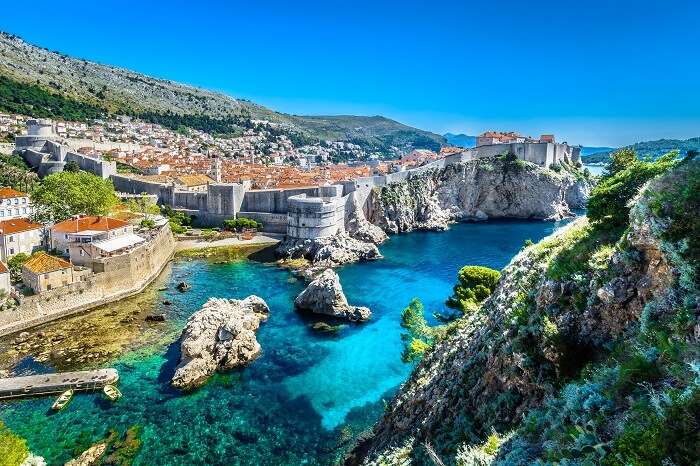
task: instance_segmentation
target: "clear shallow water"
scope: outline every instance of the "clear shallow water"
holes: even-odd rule
[[[180,329],[189,315],[196,311],[210,296],[240,298],[256,293],[267,301],[272,313],[257,335],[264,354],[245,369],[214,377],[207,385],[186,396],[168,386],[180,353],[176,332],[137,350],[124,352],[109,364],[119,370],[124,398],[113,405],[95,394],[79,394],[62,413],[48,414],[52,398],[26,400],[0,404],[0,418],[19,435],[26,438],[32,451],[46,457],[50,464],[61,464],[103,438],[111,427],[123,432],[130,426],[140,425],[142,446],[135,464],[329,464],[341,456],[354,437],[378,419],[385,403],[412,368],[401,362],[400,313],[413,297],[420,297],[429,313],[442,309],[461,266],[470,264],[501,268],[516,254],[526,239],[538,240],[555,229],[554,223],[536,222],[496,221],[492,222],[454,225],[448,232],[418,232],[393,237],[380,248],[385,258],[376,262],[350,265],[338,270],[350,304],[370,306],[374,316],[369,323],[348,326],[336,335],[319,334],[308,327],[314,321],[293,311],[292,301],[304,286],[287,271],[271,265],[247,261],[216,265],[205,261],[175,262],[169,280],[169,289],[161,292],[161,299],[172,300],[173,306],[156,305],[168,315],[168,324]],[[173,286],[184,279],[193,285],[191,292],[180,294]]]

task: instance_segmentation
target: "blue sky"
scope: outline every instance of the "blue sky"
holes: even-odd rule
[[[156,76],[218,90],[292,114],[382,114],[411,125],[441,133],[448,131],[472,134],[489,129],[510,129],[533,135],[552,132],[574,144],[616,146],[647,139],[700,136],[700,2],[670,0],[662,2],[630,1],[420,1],[230,1],[51,1],[35,0],[28,9],[25,2],[2,2],[0,28],[46,48]]]

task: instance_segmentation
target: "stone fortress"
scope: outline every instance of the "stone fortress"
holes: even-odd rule
[[[30,165],[38,169],[40,176],[62,171],[67,161],[74,161],[84,170],[112,181],[117,192],[130,195],[146,194],[156,197],[159,205],[166,205],[195,217],[195,223],[203,225],[217,225],[228,219],[246,217],[262,222],[265,232],[283,234],[294,239],[318,239],[344,232],[350,215],[357,209],[367,210],[367,200],[373,188],[407,180],[414,175],[475,159],[493,157],[505,153],[512,153],[518,158],[546,168],[561,162],[580,163],[580,148],[553,142],[553,140],[525,141],[516,140],[503,143],[497,140],[435,160],[419,167],[387,174],[361,178],[332,185],[303,188],[252,190],[250,182],[226,183],[221,181],[220,164],[215,157],[212,164],[212,181],[206,185],[206,189],[196,191],[170,184],[144,180],[134,176],[117,173],[116,163],[71,152],[55,135],[51,120],[29,120],[27,136],[17,136],[16,149]]]
[[[116,162],[103,160],[73,152],[65,145],[61,143],[60,138],[55,134],[53,121],[46,119],[29,119],[27,123],[27,135],[17,136],[15,142],[17,152],[21,153],[27,163],[35,169],[41,177],[54,173],[62,171],[68,162],[75,162],[81,169],[92,173],[105,179],[117,174]]]

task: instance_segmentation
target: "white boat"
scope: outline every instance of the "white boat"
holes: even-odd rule
[[[119,399],[122,395],[120,391],[113,385],[109,384],[108,384],[103,387],[103,391],[106,396],[112,401],[115,401]]]
[[[60,411],[70,402],[72,398],[74,393],[73,389],[69,389],[61,394],[55,402],[53,403],[52,408],[55,411]]]

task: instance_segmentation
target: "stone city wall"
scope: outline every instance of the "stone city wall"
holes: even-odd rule
[[[98,272],[88,275],[85,280],[28,297],[22,297],[19,306],[14,310],[0,313],[0,336],[6,335],[27,329],[66,316],[80,312],[139,293],[159,275],[171,258],[174,251],[175,241],[167,223],[154,236],[150,241],[121,256],[94,261],[93,265]]]

